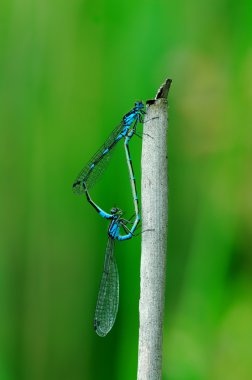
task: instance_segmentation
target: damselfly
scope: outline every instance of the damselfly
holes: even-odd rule
[[[143,122],[143,116],[145,113],[144,108],[144,104],[140,101],[136,101],[134,108],[125,115],[124,116],[120,124],[115,128],[106,141],[102,146],[84,167],[78,176],[73,185],[73,191],[78,194],[83,194],[84,192],[83,182],[86,182],[86,187],[90,189],[93,184],[95,183],[105,170],[107,162],[108,162],[112,148],[116,145],[118,141],[130,134],[133,135],[136,131],[137,124],[140,122]]]
[[[98,296],[95,312],[94,327],[97,334],[102,337],[106,336],[113,326],[116,318],[119,302],[119,276],[114,254],[115,241],[117,240],[121,241],[131,239],[135,231],[140,220],[139,214],[135,215],[135,220],[133,221],[124,219],[122,216],[123,214],[121,210],[117,208],[112,208],[108,214],[92,201],[84,182],[83,187],[88,201],[103,218],[110,220],[108,231],[108,240],[105,255],[104,267],[101,281]],[[126,234],[120,234],[122,228]]]

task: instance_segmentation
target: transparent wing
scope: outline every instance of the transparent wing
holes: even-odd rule
[[[119,276],[117,267],[114,256],[114,247],[115,241],[109,237],[106,249],[104,267],[96,306],[94,323],[94,327],[97,334],[102,337],[106,336],[113,326],[115,321],[118,309],[119,301]]]
[[[85,182],[87,187],[89,189],[95,184],[106,168],[110,158],[112,148],[116,145],[115,141],[117,137],[122,131],[124,127],[123,120],[112,132],[105,142],[101,147],[89,161],[82,170],[76,179],[73,185],[73,191],[77,194],[84,194],[84,189],[81,183]],[[102,153],[107,150],[109,151],[105,154]],[[94,165],[92,169],[90,168]]]

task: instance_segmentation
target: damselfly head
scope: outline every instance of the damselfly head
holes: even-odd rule
[[[135,104],[135,108],[136,110],[140,110],[140,109],[144,108],[144,105],[142,101],[136,101]]]
[[[121,215],[122,215],[122,210],[118,209],[120,208],[113,207],[110,212],[112,213],[110,214],[116,215],[114,214]]]

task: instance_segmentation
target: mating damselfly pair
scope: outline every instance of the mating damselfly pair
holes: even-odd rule
[[[139,101],[135,103],[134,108],[124,115],[120,124],[115,128],[102,146],[83,168],[73,185],[73,191],[80,195],[85,194],[88,201],[101,217],[110,220],[108,231],[108,240],[105,255],[104,267],[95,311],[94,326],[96,333],[100,336],[106,336],[113,326],[117,314],[119,302],[119,278],[118,271],[114,255],[115,240],[121,241],[131,239],[140,221],[139,203],[138,199],[133,167],[130,154],[129,143],[132,137],[137,133],[136,128],[139,123],[143,123],[143,119],[145,114],[143,102]],[[91,198],[89,191],[104,172],[112,150],[121,139],[124,139],[124,145],[130,180],[134,207],[134,218],[128,220],[123,218],[123,211],[115,207],[108,213],[101,209]]]

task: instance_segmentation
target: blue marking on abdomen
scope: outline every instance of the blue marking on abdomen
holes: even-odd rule
[[[120,133],[117,137],[115,141],[117,142],[118,141],[123,137],[122,133]]]
[[[108,148],[104,150],[102,154],[103,155],[104,155],[109,152],[109,149]]]
[[[126,136],[129,130],[130,125],[125,125],[124,128],[120,134],[122,138],[123,137]]]
[[[102,216],[101,217],[108,219],[110,218],[110,214],[107,213],[102,210],[98,213]]]

